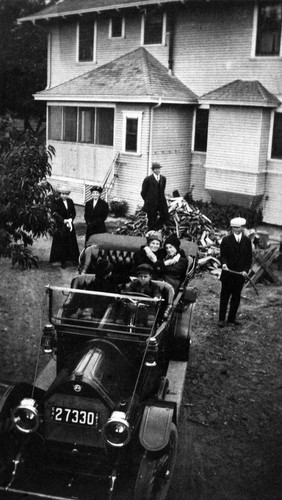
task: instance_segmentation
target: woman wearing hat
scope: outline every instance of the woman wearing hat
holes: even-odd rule
[[[101,194],[103,190],[101,186],[92,186],[90,190],[92,195],[92,199],[86,202],[85,207],[85,219],[87,226],[86,233],[86,237],[85,244],[89,238],[93,234],[95,234],[107,232],[105,221],[108,217],[109,209],[108,203],[101,199]]]
[[[79,251],[73,222],[76,216],[76,212],[73,200],[69,198],[70,190],[65,186],[61,186],[57,191],[57,196],[55,196],[52,204],[51,213],[56,225],[53,238],[50,255],[50,263],[61,262],[61,267],[65,269],[67,262],[71,262],[76,266],[78,263]]]
[[[163,260],[162,271],[163,275],[163,279],[169,283],[173,286],[174,290],[176,290],[181,282],[185,277],[188,264],[188,261],[184,253],[180,248],[180,241],[175,234],[172,234],[166,238],[164,245],[165,250],[166,254]]]
[[[163,253],[165,252],[161,249],[162,237],[160,233],[152,230],[147,233],[146,237],[147,241],[147,245],[141,246],[139,250],[133,255],[134,265],[135,269],[142,264],[146,264],[151,266],[153,270],[153,279],[157,279],[160,275],[162,268]]]

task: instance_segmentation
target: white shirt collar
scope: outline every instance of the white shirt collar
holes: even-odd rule
[[[153,174],[156,180],[159,181],[160,179],[160,175],[156,175],[155,173]]]

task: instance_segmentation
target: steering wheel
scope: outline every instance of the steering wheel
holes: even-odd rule
[[[134,300],[132,297],[132,296],[139,297],[152,298],[148,295],[143,293],[133,292],[128,292],[124,291],[126,292],[122,292],[122,295],[128,295],[128,298],[126,297],[121,298],[121,301],[128,301],[135,305],[139,304],[138,303],[138,300]]]

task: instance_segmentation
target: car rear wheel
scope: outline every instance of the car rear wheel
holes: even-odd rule
[[[178,440],[178,436],[176,427],[173,423],[171,424],[169,441],[165,449],[160,452],[145,452],[141,461],[135,485],[134,500],[165,500],[170,486],[176,459]]]

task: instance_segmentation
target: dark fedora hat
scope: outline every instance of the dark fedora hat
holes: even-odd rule
[[[103,190],[103,188],[101,186],[95,185],[91,187],[90,190],[91,194],[93,191],[96,191],[100,193],[101,194]]]
[[[96,276],[102,278],[106,277],[113,269],[113,265],[106,259],[104,259],[97,262],[95,272],[96,270]]]
[[[158,169],[163,167],[161,166],[163,165],[158,164],[160,163],[155,162],[153,163],[152,164],[152,168],[151,166],[152,170]]]

